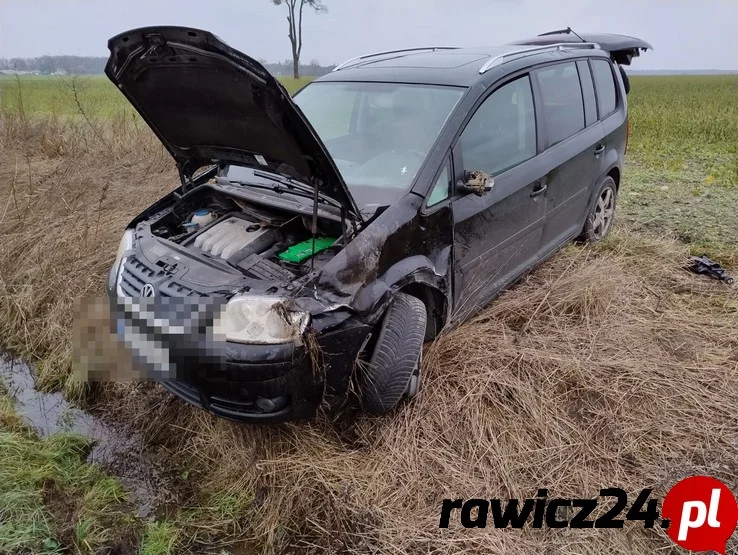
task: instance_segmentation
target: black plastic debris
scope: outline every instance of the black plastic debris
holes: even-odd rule
[[[711,278],[723,281],[728,284],[734,284],[734,279],[728,275],[725,269],[719,264],[705,255],[701,256],[702,257],[693,256],[689,258],[685,267],[692,272],[702,275],[706,275]]]

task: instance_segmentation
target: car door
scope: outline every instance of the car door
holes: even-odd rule
[[[620,84],[615,71],[612,63],[604,58],[592,59],[589,62],[595,87],[598,112],[603,130],[605,151],[603,172],[616,160],[623,160],[627,139],[627,110],[626,91],[624,83]]]
[[[541,118],[546,149],[542,157],[549,169],[546,175],[547,189],[547,208],[540,255],[544,257],[581,231],[592,190],[600,175],[604,157],[603,128],[597,118],[593,85],[588,63],[584,59],[581,63],[570,61],[546,66],[532,72],[540,96]]]
[[[465,172],[481,170],[495,178],[493,188],[482,194],[461,194],[458,188],[452,202],[454,225],[454,321],[461,320],[486,303],[506,285],[535,263],[541,240],[546,202],[542,180],[545,173],[537,157],[538,147],[534,99],[530,77],[526,74],[494,88],[478,107],[462,132],[453,149],[455,181],[463,180]]]

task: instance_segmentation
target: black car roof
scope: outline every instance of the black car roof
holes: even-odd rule
[[[321,77],[315,81],[380,81],[464,86],[468,87],[483,79],[491,71],[479,72],[486,66],[495,70],[495,75],[518,70],[523,66],[561,59],[590,55],[608,57],[607,52],[600,50],[596,44],[573,43],[569,44],[536,46],[526,45],[507,45],[492,47],[464,48],[448,47],[432,47],[383,52],[358,57],[341,64],[333,72]]]
[[[555,43],[573,43],[585,41],[595,43],[610,54],[613,60],[622,65],[630,65],[632,58],[639,56],[641,51],[652,50],[654,46],[643,40],[632,36],[604,33],[587,33],[577,34],[568,28],[563,30],[544,33],[536,37],[510,43],[521,45],[545,45]]]

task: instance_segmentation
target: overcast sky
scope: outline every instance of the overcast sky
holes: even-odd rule
[[[306,13],[304,28],[303,63],[315,59],[324,64],[336,63],[358,54],[391,48],[434,45],[480,46],[498,44],[567,26],[581,32],[612,32],[636,36],[653,43],[655,50],[633,62],[636,69],[738,69],[738,0],[730,0],[554,0],[326,0],[327,14]],[[107,55],[106,41],[111,36],[134,27],[162,24],[185,25],[209,30],[236,48],[254,57],[274,62],[290,58],[285,6],[273,6],[270,0],[0,0],[0,57],[32,57],[46,54]]]

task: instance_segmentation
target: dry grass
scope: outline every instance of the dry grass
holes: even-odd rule
[[[261,428],[234,424],[184,406],[157,387],[119,385],[104,402],[143,429],[149,442],[170,450],[196,475],[190,496],[173,510],[172,523],[185,529],[177,544],[201,552],[205,543],[237,541],[267,553],[283,553],[290,547],[306,553],[632,553],[677,552],[662,532],[628,524],[625,530],[465,530],[454,520],[448,530],[437,529],[442,498],[533,497],[539,487],[549,487],[550,496],[594,497],[601,487],[622,487],[632,493],[651,486],[659,498],[680,477],[702,473],[713,475],[738,490],[738,419],[738,296],[735,289],[680,270],[688,248],[667,239],[651,238],[621,230],[598,248],[570,247],[471,321],[426,347],[422,395],[408,406],[383,419],[352,415],[333,423],[324,416],[311,423]],[[2,346],[34,360],[43,385],[62,385],[69,369],[72,303],[75,297],[101,294],[106,273],[127,219],[171,188],[177,179],[167,156],[148,133],[125,121],[91,130],[97,122],[28,121],[20,115],[3,115],[0,150],[0,278],[0,335]],[[203,519],[185,507],[195,499],[214,505]]]
[[[659,499],[680,478],[698,473],[716,476],[733,489],[738,488],[738,427],[733,408],[738,405],[738,296],[733,288],[694,277],[678,268],[687,250],[672,243],[620,233],[597,249],[571,247],[472,321],[426,347],[424,388],[417,401],[382,420],[364,417],[338,424],[322,421],[269,428],[248,427],[219,420],[197,410],[182,411],[179,402],[141,392],[126,399],[153,442],[163,441],[177,452],[191,453],[207,473],[203,487],[256,492],[255,519],[244,519],[267,552],[279,553],[290,543],[318,553],[327,548],[350,553],[454,553],[459,552],[650,553],[671,548],[663,532],[628,525],[625,531],[466,530],[453,520],[449,530],[437,529],[441,499],[533,497],[538,487],[549,487],[549,497],[595,497],[601,487],[621,487],[633,494],[649,486]]]
[[[127,119],[116,120],[109,124],[52,118],[33,122],[18,112],[2,116],[2,135],[0,139],[0,255],[0,336],[4,338],[3,347],[39,363],[38,374],[43,387],[55,387],[68,374],[71,332],[70,319],[74,300],[81,297],[100,295],[122,231],[133,216],[172,188],[176,175],[169,156],[148,130]]]

